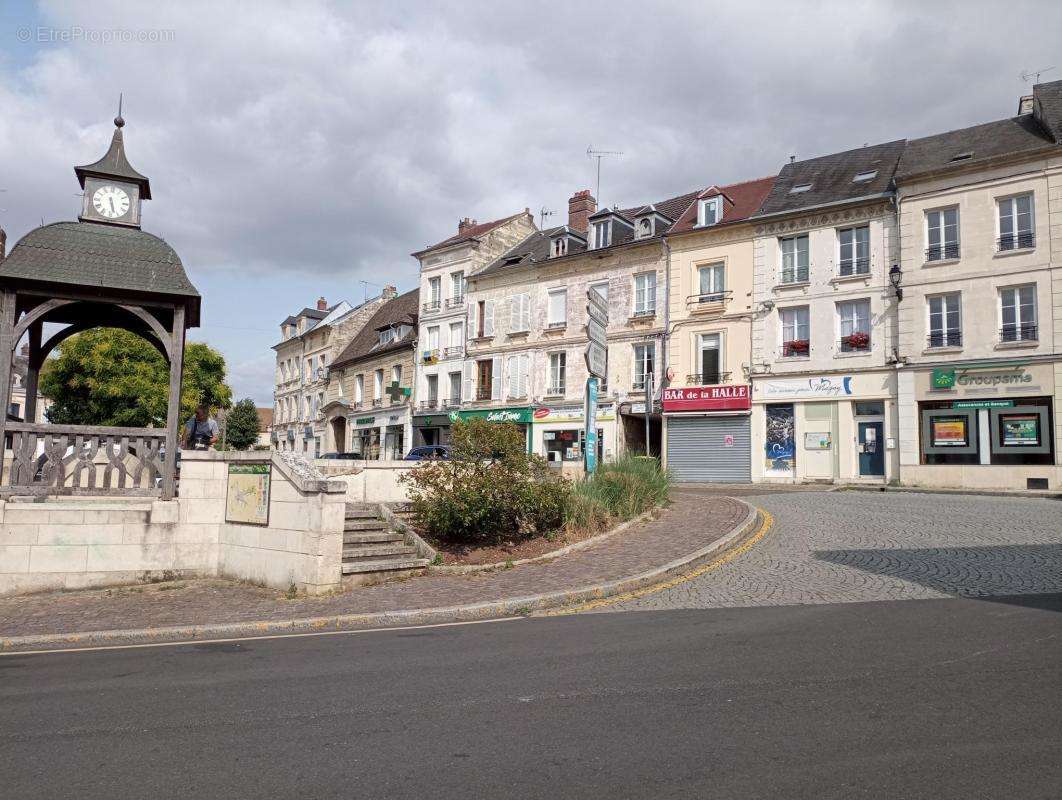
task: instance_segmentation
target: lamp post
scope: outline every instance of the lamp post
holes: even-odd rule
[[[902,271],[899,265],[893,264],[888,273],[889,280],[894,290],[897,301],[902,301],[903,297],[902,285]]]

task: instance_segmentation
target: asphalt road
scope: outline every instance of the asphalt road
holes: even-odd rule
[[[548,798],[588,797],[955,798],[1058,798],[1062,788],[1062,594],[1015,598],[926,600],[597,614],[441,628],[112,651],[0,656],[0,795],[6,798]]]

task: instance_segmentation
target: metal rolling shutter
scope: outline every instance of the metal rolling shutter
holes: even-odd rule
[[[719,416],[715,417],[667,417],[667,464],[676,482],[701,482],[742,483],[751,481],[751,418],[747,416]],[[733,447],[724,446],[724,438],[727,434],[734,437]]]

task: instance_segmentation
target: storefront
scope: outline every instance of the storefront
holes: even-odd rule
[[[407,451],[411,428],[411,416],[407,406],[377,412],[370,416],[351,418],[350,423],[352,430],[352,449],[366,460],[403,460]]]
[[[553,467],[567,473],[581,472],[583,468],[583,452],[585,444],[585,421],[583,404],[562,406],[545,406],[534,409],[532,431],[532,452],[542,455]],[[616,429],[616,407],[614,402],[598,403],[596,419],[597,423],[597,449],[598,463],[614,458]]]
[[[889,369],[857,373],[820,375],[797,378],[771,377],[754,378],[752,386],[752,480],[770,482],[857,482],[880,483],[895,479],[898,474],[895,373]]]
[[[450,443],[451,418],[447,412],[442,414],[433,414],[415,415],[412,420],[413,438],[413,446],[438,445],[446,445]]]
[[[380,430],[376,422],[375,416],[352,418],[351,423],[353,431],[352,450],[366,460],[376,460],[380,458],[381,447]]]
[[[905,371],[901,380],[902,412],[911,432],[902,454],[901,482],[910,485],[973,488],[1054,489],[1060,488],[1054,408],[1058,394],[1053,363],[988,362]]]
[[[752,480],[751,453],[751,387],[747,385],[670,388],[663,389],[664,442],[665,464],[677,482],[746,483]]]
[[[511,423],[517,426],[523,433],[529,448],[531,441],[531,425],[533,418],[534,407],[522,407],[496,408],[455,411],[450,412],[449,417],[451,421],[472,419],[473,418],[482,419],[488,422]]]

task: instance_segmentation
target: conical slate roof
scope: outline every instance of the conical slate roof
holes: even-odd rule
[[[115,129],[110,147],[105,155],[100,159],[92,164],[74,167],[82,189],[84,189],[86,176],[107,177],[118,178],[137,183],[141,186],[141,199],[151,199],[149,179],[133,168],[126,157],[122,129],[125,123],[121,116],[115,119],[116,131]]]

